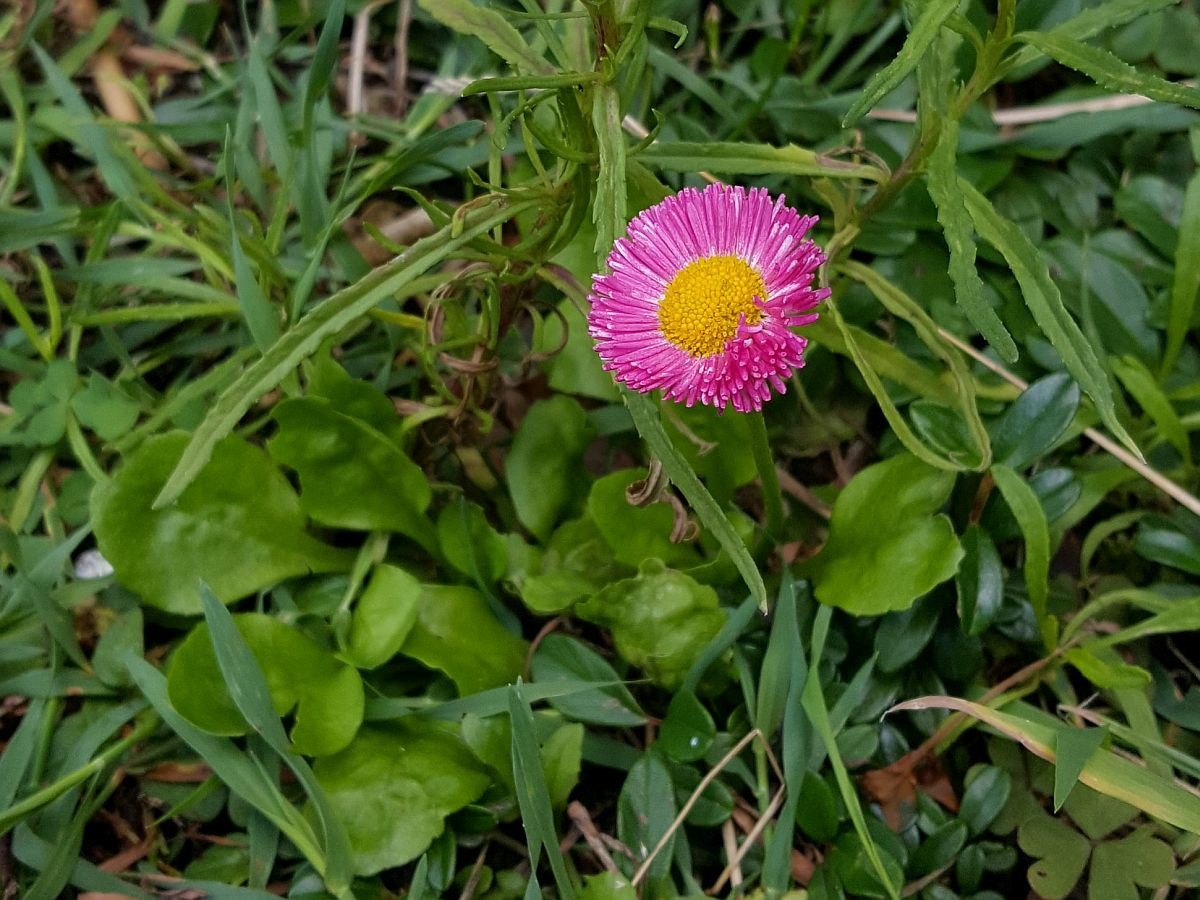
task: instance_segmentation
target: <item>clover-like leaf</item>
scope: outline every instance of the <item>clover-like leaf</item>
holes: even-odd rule
[[[282,716],[295,709],[295,723],[291,735],[295,752],[315,756],[336,753],[348,745],[363,720],[364,694],[361,678],[353,667],[342,663],[308,637],[282,621],[263,614],[251,613],[232,617],[265,678],[275,711]],[[169,696],[174,707],[197,726],[217,735],[242,735],[251,729],[232,699],[217,662],[207,623],[197,625],[173,654],[167,680]]]
[[[1018,836],[1020,848],[1035,859],[1028,871],[1029,884],[1044,900],[1060,900],[1069,894],[1083,872],[1091,852],[1091,845],[1085,838],[1063,821],[1043,814],[1030,819],[1020,826]]]
[[[190,436],[180,431],[146,440],[109,482],[97,485],[92,494],[93,523],[100,550],[113,566],[120,583],[140,594],[145,604],[178,614],[199,614],[201,606],[198,584],[202,579],[225,604],[284,579],[314,571],[336,571],[348,568],[352,556],[318,541],[305,532],[305,518],[294,491],[263,451],[232,435],[216,445],[211,459],[175,503],[156,510],[151,505],[181,456]]]
[[[579,617],[610,629],[620,655],[630,663],[643,669],[652,680],[663,687],[674,688],[680,683],[699,654],[717,634],[726,620],[726,613],[719,606],[716,592],[682,573],[667,568],[661,560],[650,559],[643,564],[637,576],[610,585],[576,608]]]
[[[1170,882],[1175,871],[1175,856],[1170,846],[1154,836],[1152,828],[1139,828],[1124,838],[1100,843],[1093,851],[1089,877],[1089,900],[1137,900],[1141,896],[1138,887],[1161,888]]]
[[[477,799],[491,783],[492,776],[449,726],[419,717],[411,717],[398,722],[364,727],[350,745],[340,753],[319,759],[313,769],[336,815],[347,831],[354,857],[354,871],[360,875],[368,875],[415,860],[443,832],[445,817]]]
[[[964,553],[948,517],[938,512],[948,498],[954,483],[954,474],[932,468],[912,455],[902,454],[858,472],[835,501],[827,544],[808,566],[818,600],[858,615],[872,615],[907,609],[919,597],[955,574]]]

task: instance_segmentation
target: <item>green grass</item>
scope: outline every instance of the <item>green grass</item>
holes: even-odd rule
[[[1200,11],[1193,2],[751,2],[699,6],[678,0],[243,4],[118,1],[87,22],[41,1],[0,14],[0,854],[0,881],[23,898],[198,891],[215,898],[408,896],[614,898],[720,895],[956,898],[1190,895],[1200,882],[1200,814],[1191,785],[1200,771],[1200,677],[1184,636],[1200,627],[1200,507],[1194,433],[1200,426],[1200,352],[1194,332],[1200,246]],[[633,216],[681,188],[716,180],[767,188],[818,224],[832,296],[810,327],[807,363],[759,416],[678,406],[616,386],[601,368],[584,320],[590,281]]]

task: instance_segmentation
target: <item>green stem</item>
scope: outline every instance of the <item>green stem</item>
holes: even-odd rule
[[[784,515],[781,490],[770,445],[763,413],[760,411],[747,414],[747,418],[750,428],[750,443],[756,467],[760,477],[766,514],[765,535],[773,545],[778,543],[782,535]]]

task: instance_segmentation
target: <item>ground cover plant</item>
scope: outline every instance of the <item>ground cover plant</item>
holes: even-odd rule
[[[1190,897],[1200,883],[1200,690],[1192,631],[1200,626],[1200,506],[1193,434],[1200,425],[1196,295],[1200,282],[1200,8],[1185,0],[763,0],[699,5],[676,0],[300,2],[24,0],[0,14],[0,697],[0,880],[5,897],[658,897],[711,895],[965,898]],[[744,288],[724,320],[688,318],[723,275]],[[726,202],[776,223],[752,240],[728,222]],[[655,249],[633,248],[672,208],[685,210]]]

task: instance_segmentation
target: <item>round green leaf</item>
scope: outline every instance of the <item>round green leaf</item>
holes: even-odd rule
[[[364,709],[363,684],[355,669],[336,660],[333,655],[293,627],[267,615],[252,613],[233,616],[234,622],[264,675],[275,711],[282,716],[296,708],[296,722],[292,733],[293,749],[298,753],[317,756],[339,752],[350,742],[361,723]],[[172,657],[167,679],[168,693],[174,707],[198,727],[217,735],[242,735],[250,728],[231,698],[217,662],[207,624],[201,623],[186,637]]]
[[[384,564],[376,568],[369,583],[354,608],[347,646],[343,654],[346,660],[359,668],[372,669],[384,663],[399,651],[416,621],[418,616],[422,586],[416,578],[399,568]]]
[[[628,469],[614,472],[595,481],[588,498],[588,512],[618,561],[630,566],[637,566],[648,558],[658,558],[670,565],[685,567],[696,565],[699,561],[697,553],[689,544],[673,542],[670,537],[675,524],[675,512],[669,504],[654,502],[644,506],[634,506],[627,499],[627,488],[647,476],[644,469]]]
[[[947,499],[954,483],[954,474],[932,468],[910,454],[902,454],[858,472],[835,501],[827,544],[808,566],[818,600],[858,615],[873,615],[906,609],[920,596],[954,575],[964,553],[948,517],[937,512]]]
[[[646,560],[638,576],[610,585],[576,608],[579,617],[610,629],[620,655],[630,663],[643,669],[652,680],[663,687],[674,688],[681,682],[699,654],[719,632],[727,615],[719,606],[717,594],[711,587],[701,585],[687,575],[667,568],[659,559]]]
[[[463,586],[424,585],[419,601],[418,615],[401,648],[401,653],[444,673],[454,682],[462,696],[512,683],[522,671],[528,646],[524,640],[508,631],[493,615],[483,597],[473,589]]]
[[[539,538],[547,538],[560,513],[574,497],[579,485],[585,484],[580,457],[594,435],[594,430],[583,409],[574,399],[561,395],[533,403],[515,435],[506,462],[507,483],[519,521]]]
[[[318,760],[313,769],[338,819],[345,826],[354,856],[354,871],[362,876],[404,864],[420,856],[443,831],[445,817],[477,799],[491,783],[491,775],[454,732],[436,722],[412,716],[400,722],[364,727],[345,751]]]
[[[217,444],[210,461],[174,504],[155,511],[151,504],[178,461],[190,436],[176,432],[147,440],[107,483],[97,485],[92,496],[93,523],[100,550],[113,566],[119,582],[138,593],[146,604],[177,614],[198,614],[202,608],[197,585],[202,579],[225,604],[282,580],[312,571],[334,571],[348,567],[351,557],[312,538],[305,531],[305,518],[291,486],[262,451],[233,435]]]
[[[268,450],[276,461],[296,471],[300,478],[302,507],[316,522],[333,527],[363,530],[395,531],[420,540],[426,537],[431,527],[424,514],[432,496],[425,474],[390,439],[364,421],[341,413],[323,398],[310,396],[283,401],[271,412],[280,430],[268,443]]]

